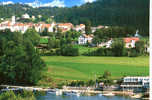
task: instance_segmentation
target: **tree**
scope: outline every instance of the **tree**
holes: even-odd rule
[[[112,45],[111,44],[112,51],[115,57],[116,56],[123,56],[125,52],[125,50],[124,41],[121,39],[114,39]]]
[[[55,42],[54,38],[50,38],[48,41],[48,49],[50,49],[54,48]]]
[[[41,32],[42,36],[48,36],[48,29],[46,28],[45,27],[42,33]]]
[[[61,40],[57,39],[55,41],[55,48],[60,48],[60,41]]]
[[[28,29],[25,33],[24,32],[23,39],[29,39],[34,46],[38,45],[40,40],[40,36],[36,31],[35,29]]]
[[[41,58],[40,57],[38,51],[34,48],[33,44],[30,39],[26,38],[22,39],[17,37],[16,35],[20,35],[20,37],[23,37],[21,33],[7,33],[6,38],[4,33],[5,43],[5,45],[3,45],[3,55],[1,55],[0,68],[0,83],[6,84],[17,85],[35,85],[42,76],[41,71],[45,68],[45,64]],[[12,35],[14,36],[11,36]]]
[[[141,41],[137,41],[135,44],[135,48],[137,53],[140,55],[144,54],[145,49],[145,45],[144,41],[140,40]]]
[[[61,55],[66,56],[78,56],[79,54],[79,49],[76,47],[70,44],[68,44],[61,47]]]
[[[85,23],[85,33],[88,35],[92,33],[91,28],[91,23],[88,19]]]

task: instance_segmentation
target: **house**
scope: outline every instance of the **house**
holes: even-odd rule
[[[58,28],[63,32],[65,32],[71,30],[73,28],[73,24],[71,23],[60,23],[57,25],[57,29]]]
[[[54,22],[50,24],[40,23],[34,25],[35,29],[37,32],[42,32],[46,27],[48,30],[48,32],[53,32],[53,28],[56,26],[55,22]]]
[[[139,39],[138,37],[128,37],[123,39],[125,43],[125,47],[128,48],[134,48],[135,47],[135,43],[140,40]]]
[[[83,45],[88,43],[92,43],[93,37],[92,33],[91,35],[81,34],[83,35],[80,35],[79,39],[78,37],[78,44]]]
[[[149,77],[124,77],[123,80],[122,84],[119,86],[121,87],[123,91],[131,91],[138,92],[145,91],[149,90]]]
[[[79,24],[81,25],[76,25],[76,27],[74,27],[74,30],[83,32],[84,34],[85,32],[85,25],[83,24]]]
[[[32,19],[35,20],[35,16],[32,16]]]
[[[22,18],[25,19],[30,19],[30,16],[26,13],[22,15]]]

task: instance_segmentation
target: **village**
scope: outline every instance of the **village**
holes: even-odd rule
[[[77,44],[82,45],[86,45],[88,43],[92,43],[94,37],[93,33],[97,31],[95,30],[108,28],[108,26],[104,26],[100,25],[96,27],[91,27],[91,33],[93,34],[86,34],[85,29],[85,24],[75,25],[75,26],[71,23],[58,23],[54,22],[54,21],[49,24],[43,23],[45,22],[34,23],[30,22],[28,23],[16,22],[16,18],[15,16],[11,16],[13,17],[9,20],[3,21],[0,24],[0,30],[10,29],[12,33],[13,32],[17,31],[22,33],[23,35],[28,29],[33,28],[39,33],[44,31],[46,28],[48,32],[57,32],[59,30],[63,33],[65,33],[71,30],[73,30],[77,32],[80,32],[80,36],[78,37]],[[124,37],[123,39],[126,48],[133,48],[135,47],[135,43],[140,40],[141,36],[138,34],[138,30],[137,30],[132,37]],[[110,48],[110,47],[112,43],[113,39],[111,37],[111,39],[104,41],[106,42],[101,42],[95,45],[99,47],[103,47]],[[26,19],[30,19],[30,17],[27,13],[21,16],[23,17],[21,18]],[[146,52],[149,52],[149,46],[146,47]],[[46,36],[41,36],[41,38],[47,38],[47,39],[50,37]],[[33,16],[31,17],[35,19],[35,16]],[[42,17],[40,14],[39,17]],[[92,46],[94,46],[93,44]]]

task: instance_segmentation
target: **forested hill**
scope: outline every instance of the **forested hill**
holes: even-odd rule
[[[122,25],[126,26],[130,26],[140,30],[140,32],[144,34],[148,34],[149,26],[149,4],[150,0],[97,0],[97,1],[92,3],[88,3],[78,7],[79,6],[77,6],[70,8],[59,8],[55,7],[53,8],[48,7],[42,8],[34,8],[24,5],[24,6],[19,4],[11,5],[0,6],[0,17],[9,17],[14,14],[18,16],[20,16],[26,12],[27,13],[31,15],[39,15],[39,14],[43,15],[44,21],[47,17],[51,16],[55,16],[55,20],[58,22],[70,22],[74,24],[78,24],[82,23],[86,20],[90,20],[92,24],[92,25],[96,26],[97,25],[113,25],[122,26]]]

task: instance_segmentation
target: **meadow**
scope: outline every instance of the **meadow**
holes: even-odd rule
[[[84,80],[95,79],[95,73],[97,77],[103,75],[104,71],[108,71],[111,72],[111,78],[116,79],[120,78],[124,76],[148,76],[149,74],[149,58],[148,56],[134,57],[93,57],[83,56],[73,57],[55,56],[44,56],[43,55],[42,60],[43,58],[47,65],[47,71],[45,71],[45,73],[46,75],[54,78],[54,79],[73,80]]]

